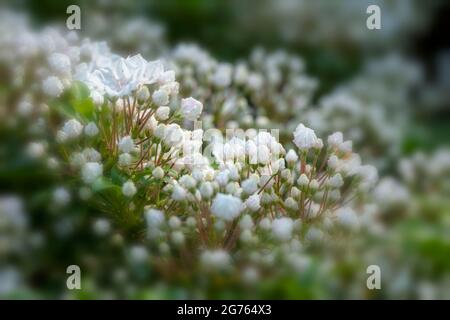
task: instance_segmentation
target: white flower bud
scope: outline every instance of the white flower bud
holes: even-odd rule
[[[94,122],[90,122],[84,129],[84,133],[88,136],[91,137],[95,136],[99,133],[99,129],[98,128]]]
[[[163,106],[168,104],[169,102],[169,96],[166,90],[162,89],[159,89],[152,93],[152,101],[158,106]]]
[[[124,183],[122,187],[122,191],[123,195],[130,198],[134,196],[136,194],[137,190],[133,182],[132,181],[128,181]]]
[[[163,121],[168,119],[169,117],[170,112],[170,108],[166,106],[160,106],[156,111],[156,112],[155,116],[157,120]]]
[[[162,179],[164,176],[164,171],[161,167],[157,166],[159,167],[154,168],[152,172],[152,176],[157,179]]]
[[[256,193],[252,195],[244,202],[249,210],[253,211],[257,211],[261,208],[260,203],[260,196]]]

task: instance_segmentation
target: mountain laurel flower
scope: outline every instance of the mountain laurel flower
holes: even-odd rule
[[[137,192],[137,189],[135,185],[132,181],[126,181],[122,186],[122,194],[127,197],[130,198],[134,196]]]
[[[164,214],[162,211],[152,208],[145,210],[145,219],[148,227],[151,228],[159,228],[163,223],[165,219]]]
[[[338,173],[336,174],[328,180],[327,184],[332,188],[333,188],[337,189],[342,187],[344,184],[344,182],[340,173]]]
[[[58,74],[63,75],[70,75],[71,69],[71,64],[70,59],[67,55],[60,53],[53,53],[49,56],[48,61],[50,66],[53,71]]]
[[[292,198],[293,197],[288,197],[284,202],[285,206],[290,209],[293,210],[298,210],[298,205],[297,201]]]
[[[254,225],[253,220],[249,214],[247,214],[243,216],[239,223],[239,226],[243,229],[249,229],[253,228]]]
[[[343,136],[342,132],[336,132],[328,136],[328,144],[330,147],[337,148],[343,143]]]
[[[46,147],[43,143],[39,142],[31,142],[27,145],[26,150],[26,154],[27,152],[28,156],[34,159],[40,158],[40,157],[44,156],[46,149]]]
[[[145,86],[141,86],[137,91],[136,93],[136,97],[139,103],[142,104],[146,102],[149,99],[150,95],[149,89]]]
[[[290,191],[291,197],[295,198],[293,199],[298,199],[300,197],[301,193],[301,192],[298,188],[294,186],[295,187],[292,187]]]
[[[194,121],[199,117],[202,112],[203,108],[203,106],[201,102],[191,97],[180,100],[182,101],[181,102],[181,110],[183,117],[187,119],[188,120]]]
[[[205,251],[201,254],[200,259],[201,264],[206,268],[216,270],[223,270],[228,268],[231,262],[231,258],[228,252],[222,249],[215,249],[217,250],[209,251]]]
[[[314,131],[300,123],[295,130],[293,134],[294,135],[294,139],[293,141],[296,146],[301,150],[306,150],[306,151],[312,148],[318,144],[318,139]]]
[[[336,214],[337,220],[339,224],[345,227],[352,228],[352,229],[358,227],[359,223],[359,221],[358,217],[355,212],[351,208],[347,207],[342,207],[344,208],[339,208],[336,212]]]
[[[67,139],[72,139],[76,138],[80,136],[83,130],[83,126],[80,122],[75,119],[72,119],[67,121],[64,125],[62,129],[62,131]]]
[[[47,95],[51,97],[59,97],[63,91],[64,89],[63,83],[62,83],[60,79],[55,76],[51,76],[49,77],[43,81],[43,87],[42,85],[43,92]]]
[[[69,192],[64,187],[60,187],[56,189],[55,189],[53,193],[53,198],[52,196],[55,205],[59,206],[63,206],[67,205],[70,201],[71,200],[71,196]]]
[[[185,241],[185,237],[183,233],[180,231],[173,231],[170,236],[171,240],[175,245],[179,246],[183,245]]]
[[[162,168],[158,166],[159,167],[154,168],[152,172],[152,176],[156,179],[158,179],[158,180],[163,178],[164,176],[164,170]]]
[[[335,170],[337,169],[339,164],[339,160],[337,156],[335,155],[331,155],[327,162],[328,167],[333,170]]]
[[[309,184],[309,188],[312,192],[316,192],[319,188],[320,186],[319,182],[315,179],[312,179]]]
[[[167,106],[161,106],[156,110],[155,117],[156,119],[162,121],[167,120],[169,117],[170,112],[170,108]]]
[[[181,225],[181,220],[177,217],[176,216],[172,216],[173,217],[170,217],[168,222],[169,226],[173,229],[176,229],[180,227]]]
[[[234,196],[221,193],[218,193],[214,199],[211,207],[211,211],[213,215],[226,221],[231,221],[237,217],[238,217],[242,209],[242,203],[241,199]]]
[[[255,193],[258,189],[258,185],[257,180],[251,177],[243,181],[241,185],[244,192],[249,195]]]
[[[171,198],[176,201],[182,201],[186,199],[187,194],[186,190],[182,187],[179,185],[177,184],[173,186],[173,188]]]
[[[179,179],[179,183],[185,188],[189,190],[194,189],[196,185],[196,181],[192,176],[188,175],[184,175]]]
[[[168,105],[169,101],[169,96],[167,91],[163,89],[159,89],[155,91],[154,91],[152,95],[152,101],[158,106],[163,106]]]
[[[296,152],[292,149],[290,149],[287,153],[285,157],[285,159],[288,164],[292,164],[297,162],[298,160],[298,156]]]
[[[264,230],[270,230],[272,227],[272,223],[270,219],[268,218],[263,218],[259,223],[259,227]]]
[[[123,153],[119,155],[118,164],[121,166],[127,167],[125,166],[130,166],[132,162],[132,156],[128,153]]]
[[[274,237],[278,240],[282,241],[286,241],[291,239],[294,226],[293,220],[291,218],[283,217],[282,218],[274,219],[272,223],[272,233]]]
[[[352,141],[346,141],[342,143],[341,143],[338,148],[339,150],[340,151],[344,153],[351,153],[352,151]]]
[[[123,153],[130,153],[134,151],[135,149],[135,145],[133,139],[129,136],[124,136],[126,137],[122,137],[118,143],[118,147],[120,152]]]
[[[323,147],[324,146],[323,141],[322,139],[318,138],[315,143],[314,142],[313,148],[317,150],[321,150]]]
[[[88,162],[83,165],[82,170],[82,177],[83,181],[87,184],[90,184],[94,182],[97,178],[101,176],[103,172],[103,168],[102,165],[96,162]]]
[[[84,129],[85,136],[86,135],[90,137],[93,137],[97,135],[99,133],[99,129],[98,128],[94,122],[89,122]]]
[[[210,182],[205,182],[201,184],[199,190],[203,199],[210,199],[214,192],[212,185]]]
[[[245,203],[247,208],[252,211],[257,211],[261,208],[260,201],[260,196],[256,193],[252,195],[245,201]]]
[[[306,188],[309,184],[309,180],[306,174],[302,173],[304,174],[301,174],[299,178],[297,179],[297,183],[300,188]]]

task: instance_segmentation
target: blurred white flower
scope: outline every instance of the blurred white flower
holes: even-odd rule
[[[201,102],[191,97],[180,100],[182,101],[181,102],[181,110],[183,117],[189,120],[194,121],[199,117],[202,112],[203,108],[203,106]]]
[[[214,199],[211,207],[211,211],[213,215],[226,221],[230,221],[238,217],[242,209],[242,200],[234,196],[221,193],[218,193]]]

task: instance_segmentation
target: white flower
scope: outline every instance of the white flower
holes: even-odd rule
[[[201,184],[199,190],[202,197],[202,198],[207,199],[208,199],[212,196],[214,191],[212,186],[210,182],[205,182]]]
[[[58,187],[60,188],[55,189],[53,193],[53,200],[55,204],[59,206],[63,206],[67,205],[70,201],[71,200],[71,196],[69,192],[64,188],[62,187]]]
[[[267,230],[271,229],[272,225],[271,220],[268,218],[263,218],[259,223],[259,227],[263,229],[263,230]]]
[[[61,75],[69,75],[71,71],[71,64],[70,59],[67,55],[60,53],[52,53],[48,59],[49,64],[52,70],[57,73]]]
[[[168,104],[169,102],[169,96],[166,90],[161,89],[157,89],[159,90],[154,91],[152,95],[152,101],[158,106],[164,106]]]
[[[291,218],[283,217],[278,219],[274,219],[272,223],[272,232],[274,237],[279,240],[284,241],[289,240],[291,239],[294,225],[293,221]]]
[[[67,121],[64,125],[62,129],[62,131],[65,135],[66,139],[72,139],[76,138],[81,135],[81,134],[83,130],[83,125],[75,119],[72,119]]]
[[[247,214],[243,216],[239,223],[239,226],[243,229],[251,229],[254,225],[253,221],[250,215]]]
[[[362,187],[366,190],[367,190],[374,186],[378,179],[378,173],[377,169],[373,166],[369,165],[359,166],[359,175],[362,179],[362,183],[361,181]]]
[[[334,133],[328,137],[328,145],[331,147],[336,148],[340,147],[338,146],[343,143],[343,136],[342,132],[336,132]]]
[[[218,193],[214,199],[211,208],[211,212],[217,217],[227,221],[231,221],[239,215],[242,209],[242,201],[238,198],[231,195],[227,195],[222,193]]]
[[[191,189],[195,188],[196,184],[196,181],[192,176],[188,175],[183,175],[179,180],[179,182],[183,187],[187,189]]]
[[[182,187],[179,185],[177,184],[173,186],[172,194],[171,196],[173,200],[177,201],[181,201],[185,199],[186,199],[187,194],[186,190]]]
[[[63,83],[56,77],[55,76],[51,76],[44,80],[42,89],[45,94],[52,97],[59,97],[63,91],[64,89]]]
[[[243,190],[246,194],[251,194],[255,193],[258,189],[257,180],[253,178],[248,178],[242,182],[242,186]]]
[[[257,150],[257,154],[258,162],[263,165],[266,165],[270,160],[270,151],[268,147],[264,145],[258,145]]]
[[[172,124],[165,126],[164,133],[164,141],[167,145],[172,147],[177,145],[181,143],[183,141],[184,135],[183,129],[177,124],[173,123]],[[160,127],[159,125],[158,128]]]
[[[303,188],[308,186],[309,182],[309,180],[306,174],[301,174],[299,178],[297,179],[297,183],[299,187]]]
[[[88,162],[83,165],[82,172],[82,178],[85,183],[89,184],[93,182],[99,177],[102,175],[102,169],[103,171],[102,165],[96,162]]]
[[[111,229],[111,226],[108,220],[106,219],[100,218],[95,221],[93,226],[94,232],[98,235],[105,235],[109,233]]]
[[[184,234],[180,231],[175,231],[171,233],[171,238],[172,242],[176,245],[182,245],[184,243],[185,239],[185,238]]]
[[[203,106],[201,102],[191,97],[180,100],[182,101],[181,102],[181,110],[183,117],[189,120],[194,121],[199,117],[203,109]]]
[[[288,197],[284,202],[285,206],[290,209],[293,210],[298,210],[298,204],[296,200],[291,197]]]
[[[163,67],[160,61],[148,62],[139,55],[136,55],[125,59],[121,57],[115,57],[108,63],[104,66],[100,68],[94,68],[94,70],[87,70],[79,75],[77,75],[78,80],[85,82],[91,90],[97,90],[100,92],[104,92],[111,97],[122,97],[131,94],[132,91],[136,90],[143,85],[152,84],[158,81],[163,74]]]
[[[338,148],[341,152],[346,153],[351,153],[352,151],[352,141],[346,141],[342,143],[341,143]]]
[[[122,192],[125,196],[130,198],[134,196],[135,195],[137,191],[136,187],[132,181],[126,181],[122,186]]]
[[[27,154],[32,158],[34,158],[34,159],[42,157],[45,153],[45,149],[46,149],[44,144],[40,142],[32,142],[30,143],[29,143],[26,149]]]
[[[337,156],[335,155],[331,155],[327,162],[327,164],[332,170],[336,170],[338,168],[339,164],[339,160]]]
[[[141,86],[136,93],[136,98],[137,98],[139,103],[143,103],[148,100],[149,96],[150,98],[150,93],[148,88],[145,86]]]
[[[204,251],[201,255],[200,260],[203,266],[208,268],[222,270],[228,268],[231,262],[231,260],[230,256],[227,251],[226,251],[222,249],[216,249],[218,250],[210,251]]]
[[[128,153],[124,153],[119,155],[118,164],[121,166],[127,166],[131,165],[132,161],[132,156]]]
[[[164,176],[164,170],[160,167],[159,166],[155,168],[154,169],[152,172],[152,176],[157,179],[162,179]]]
[[[124,136],[126,137],[122,137],[118,143],[119,152],[120,151],[123,153],[130,153],[134,151],[135,149],[135,145],[133,139],[129,136]]]
[[[348,207],[344,207],[337,210],[336,211],[336,215],[338,223],[343,226],[346,227],[354,228],[358,226],[359,222],[358,218],[354,211],[350,208]]]
[[[256,211],[260,209],[261,208],[260,203],[260,196],[256,193],[255,193],[246,200],[245,203],[248,209],[249,209],[252,211]]]
[[[147,225],[151,228],[157,228],[163,223],[165,219],[164,214],[162,211],[155,209],[152,208],[145,211],[145,217]]]
[[[344,184],[344,182],[340,173],[338,173],[336,174],[327,181],[328,185],[332,188],[341,188]]]
[[[95,136],[99,133],[99,129],[98,128],[94,122],[89,122],[84,129],[84,133],[88,136],[91,137]]]
[[[286,155],[285,158],[286,162],[290,164],[294,163],[298,161],[298,156],[296,152],[292,149],[290,149]]]
[[[170,108],[167,106],[161,106],[156,110],[155,117],[158,120],[163,121],[168,119],[169,117],[170,112]]]
[[[220,171],[216,176],[216,180],[219,185],[223,187],[224,186],[228,184],[229,180],[229,171],[227,170],[222,170],[224,171]]]
[[[100,162],[101,160],[101,154],[96,150],[92,148],[85,148],[83,151],[83,155],[86,162]]]
[[[222,65],[219,65],[212,77],[212,83],[216,86],[220,88],[224,88],[230,85],[232,78],[232,69],[230,65],[224,64],[220,64]]]
[[[314,147],[319,143],[316,135],[312,129],[306,127],[302,124],[300,123],[297,127],[294,132],[294,138],[293,142],[299,149],[303,150],[307,150]]]
[[[168,222],[169,226],[173,229],[176,229],[180,227],[181,226],[181,222],[179,218],[175,216],[174,216],[170,217],[170,218]]]

